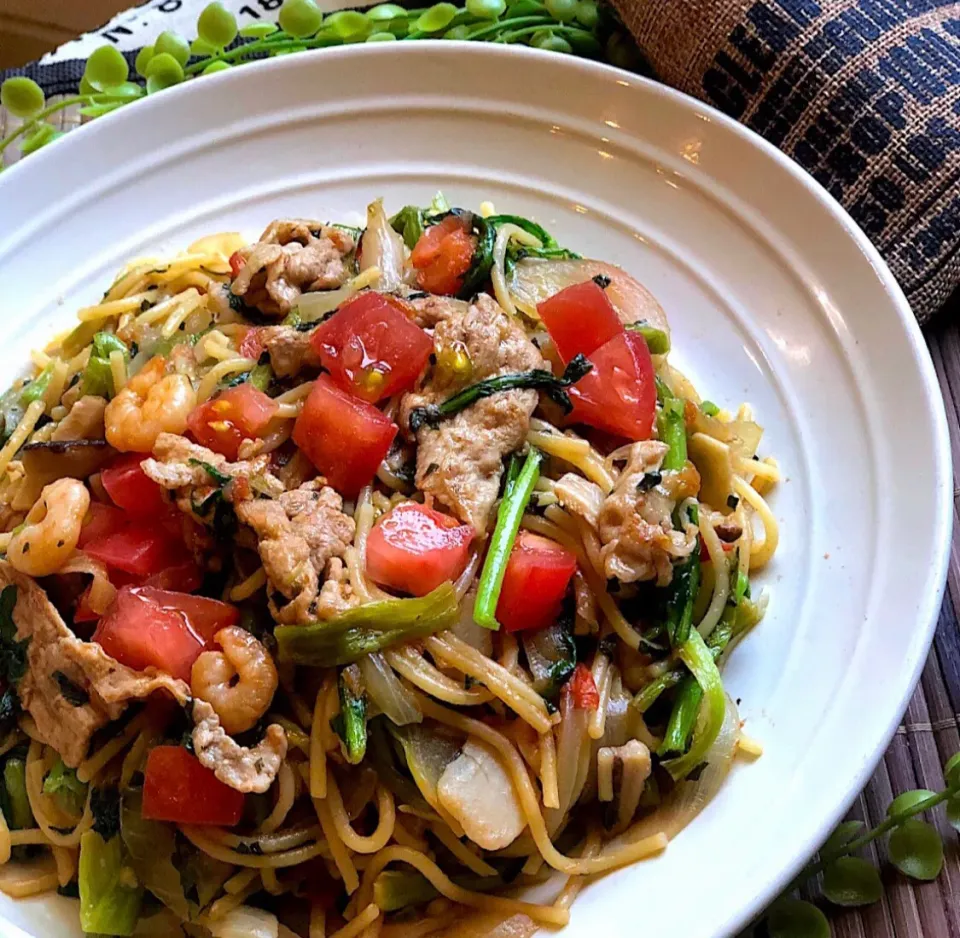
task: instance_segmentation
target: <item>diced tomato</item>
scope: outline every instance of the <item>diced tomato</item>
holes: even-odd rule
[[[145,474],[141,464],[148,457],[138,453],[126,453],[117,457],[101,470],[101,478],[104,488],[114,503],[131,517],[140,519],[155,518],[158,513],[166,511],[168,504],[164,497],[162,488]]]
[[[438,224],[427,228],[421,236],[411,253],[411,263],[417,270],[417,283],[422,289],[435,294],[455,295],[463,285],[464,278],[471,265],[476,247],[476,237],[470,234],[467,221],[459,216],[449,215]]]
[[[170,566],[147,578],[142,585],[162,590],[169,590],[181,593],[191,593],[199,588],[203,581],[203,574],[194,559],[187,559]]]
[[[236,278],[245,265],[245,260],[240,251],[236,251],[229,257],[229,263],[233,277]]]
[[[232,827],[239,822],[243,812],[245,796],[217,779],[213,771],[203,766],[197,758],[181,746],[166,745],[153,748],[147,757],[142,800],[142,814],[145,819],[182,824]]]
[[[341,388],[371,403],[411,388],[426,365],[433,348],[432,340],[386,297],[378,293],[370,291],[362,293],[342,306],[333,316],[313,331],[310,340],[323,365]]]
[[[575,555],[566,548],[546,538],[521,530],[513,547],[507,564],[496,612],[497,619],[509,632],[546,627],[555,621],[560,613],[563,600],[577,564]]]
[[[551,337],[563,361],[567,362],[579,353],[589,355],[625,330],[613,305],[602,288],[592,280],[567,287],[538,305],[537,310]]]
[[[275,415],[279,405],[266,394],[247,382],[224,391],[216,397],[196,407],[190,414],[187,422],[189,431],[200,444],[232,460],[237,460],[240,444],[247,439],[254,439],[262,433]]]
[[[574,706],[579,709],[596,710],[599,706],[600,701],[597,687],[590,670],[585,664],[579,662],[563,691],[571,693]]]
[[[656,386],[650,353],[641,335],[625,332],[615,337],[589,355],[594,368],[570,389],[569,394],[574,406],[569,420],[584,423],[631,440],[644,440],[649,438],[652,430],[656,406]]]
[[[265,347],[263,339],[263,333],[261,329],[255,327],[249,329],[244,335],[239,348],[239,353],[241,357],[258,360],[263,352]]]
[[[81,529],[78,543],[79,549],[84,549],[86,544],[122,530],[127,524],[127,517],[121,509],[98,502],[91,502],[86,519]]]
[[[239,612],[234,606],[211,599],[147,586],[137,587],[126,586],[120,589],[114,602],[98,625],[92,639],[101,644],[105,651],[121,663],[137,670],[152,666],[189,682],[192,664],[205,648],[213,645],[214,636],[220,629],[239,623]]]
[[[313,464],[339,492],[351,498],[371,481],[398,431],[398,426],[374,406],[349,395],[336,386],[328,375],[322,374],[315,382],[293,429],[293,440]]]
[[[132,522],[119,530],[88,541],[83,548],[88,555],[102,562],[111,568],[141,577],[151,576],[180,561],[185,548],[173,540],[164,528],[142,522]]]
[[[456,579],[466,566],[469,549],[474,533],[472,526],[460,524],[456,519],[423,505],[410,502],[399,505],[382,517],[370,532],[367,543],[366,569],[370,577],[378,584],[417,596],[424,596],[445,581]]]

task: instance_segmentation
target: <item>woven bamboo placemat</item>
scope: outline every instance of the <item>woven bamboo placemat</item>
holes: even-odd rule
[[[872,779],[858,797],[848,816],[874,825],[883,819],[888,804],[897,793],[914,788],[940,789],[945,785],[941,765],[960,748],[960,631],[955,610],[960,607],[960,525],[955,507],[955,521],[947,588],[937,628],[935,642],[903,720]],[[940,808],[932,819],[944,837],[947,859],[938,881],[922,884],[911,882],[885,864],[884,847],[871,846],[865,856],[881,864],[886,888],[882,902],[861,910],[822,906],[829,916],[835,938],[960,938],[960,847]],[[956,473],[960,465],[960,318],[945,312],[924,331],[946,406],[955,473],[955,506],[960,494]],[[66,132],[81,124],[77,106],[57,113],[57,127]],[[0,108],[0,138],[16,126],[16,121]],[[8,165],[20,157],[15,145],[3,154]],[[804,890],[805,898],[817,899],[816,884]]]

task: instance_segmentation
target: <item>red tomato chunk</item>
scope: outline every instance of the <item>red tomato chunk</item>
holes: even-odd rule
[[[118,530],[87,541],[82,548],[88,555],[114,569],[140,577],[148,577],[158,573],[183,559],[184,547],[173,540],[165,528],[143,522],[129,522]]]
[[[117,457],[101,470],[101,478],[104,488],[114,504],[125,511],[130,518],[141,519],[154,518],[159,514],[167,511],[170,505],[165,499],[161,487],[144,473],[141,465],[146,456],[134,453],[128,453]]]
[[[513,547],[506,569],[495,616],[507,631],[512,632],[529,629],[536,630],[552,624],[560,614],[563,599],[576,568],[576,557],[572,552],[552,540],[521,530]]]
[[[417,596],[425,595],[444,582],[455,580],[466,566],[469,549],[474,533],[472,526],[460,524],[456,519],[420,504],[410,502],[399,505],[383,516],[371,530],[367,543],[367,573],[379,585]]]
[[[350,396],[335,385],[329,375],[323,374],[315,382],[294,427],[293,440],[313,464],[339,492],[349,497],[354,496],[373,479],[398,430],[397,425],[371,404]]]
[[[234,827],[239,821],[243,812],[245,796],[217,779],[214,772],[202,765],[196,757],[180,746],[157,746],[150,751],[146,764],[142,803],[142,815],[147,819],[182,824]]]
[[[218,630],[239,623],[239,612],[234,606],[211,599],[150,587],[125,587],[120,589],[116,599],[98,626],[92,638],[109,654],[122,664],[138,670],[153,666],[189,683],[193,662],[207,646],[211,646]]]
[[[433,347],[432,341],[423,330],[410,321],[402,301],[370,291],[362,293],[342,306],[335,314],[311,333],[310,342],[324,366],[341,388],[373,404],[400,391],[410,389],[426,365]]]
[[[253,439],[261,435],[278,411],[278,404],[267,395],[247,382],[224,391],[215,398],[207,401],[195,408],[188,417],[188,429],[198,443],[234,461],[238,458],[239,445],[246,439]]]
[[[229,257],[229,264],[234,278],[238,275],[245,265],[245,260],[240,251],[236,251]]]
[[[564,691],[571,694],[574,707],[578,709],[596,710],[599,706],[600,701],[597,687],[590,670],[585,664],[579,663],[576,667],[573,674],[565,686]]]
[[[562,360],[567,362],[579,353],[588,356],[607,342],[625,331],[615,309],[602,288],[592,280],[567,287],[538,305],[537,310],[553,341]]]
[[[571,388],[569,394],[574,406],[569,419],[573,422],[580,422],[631,440],[645,440],[651,436],[656,407],[656,388],[651,356],[642,335],[622,332],[587,356],[595,367]]]
[[[454,295],[459,291],[472,262],[476,246],[476,238],[470,234],[466,220],[457,216],[449,215],[438,224],[426,229],[415,246],[411,255],[411,263],[417,271],[417,283],[422,289],[435,294]]]

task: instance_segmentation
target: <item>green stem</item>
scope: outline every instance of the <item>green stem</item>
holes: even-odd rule
[[[788,893],[797,888],[812,877],[822,872],[837,859],[854,853],[901,825],[906,821],[937,806],[960,792],[960,779],[955,784],[948,786],[943,790],[889,816],[873,829],[846,843],[820,853],[818,860],[807,865],[784,891]]]
[[[536,26],[530,26],[501,34],[496,41],[502,43],[510,43],[527,35],[531,35],[546,27],[555,34],[577,35],[583,38],[594,38],[593,34],[579,27],[563,25],[551,19],[547,23]]]
[[[5,138],[0,141],[0,154],[4,151],[14,140],[34,127],[40,122],[58,111],[75,104],[82,104],[86,105],[105,102],[94,100],[101,97],[110,97],[106,95],[77,95],[58,102],[42,110],[25,122]]]
[[[517,17],[496,22],[476,30],[471,31],[467,38],[469,40],[479,39],[500,32],[506,28],[532,25],[545,26],[556,22],[553,18],[547,15],[532,15],[523,17]]]
[[[662,742],[657,751],[660,756],[684,753],[687,749],[703,696],[700,686],[691,675],[682,681],[677,690],[667,728]]]
[[[509,557],[518,533],[524,511],[539,477],[540,467],[543,457],[539,450],[531,448],[522,469],[513,484],[505,493],[501,503],[496,524],[481,574],[474,611],[474,620],[478,625],[491,630],[498,630],[500,625],[496,618],[496,609]]]

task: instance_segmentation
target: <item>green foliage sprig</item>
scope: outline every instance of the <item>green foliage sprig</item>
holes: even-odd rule
[[[820,850],[818,856],[804,867],[785,892],[744,935],[771,938],[829,938],[831,932],[826,916],[815,904],[788,895],[797,888],[821,876],[821,892],[827,902],[840,907],[858,907],[873,904],[883,896],[883,883],[877,866],[854,854],[870,844],[885,837],[889,862],[904,875],[917,881],[928,882],[939,877],[944,861],[944,847],[938,829],[919,817],[945,802],[947,822],[960,832],[960,752],[947,762],[944,768],[945,787],[940,793],[922,789],[903,792],[888,807],[884,820],[868,831],[860,821],[847,821],[839,825]]]
[[[604,59],[625,68],[637,67],[637,52],[595,0],[467,0],[462,7],[443,1],[428,7],[410,10],[393,3],[382,3],[365,10],[342,10],[324,15],[313,0],[285,0],[279,10],[279,24],[260,22],[240,28],[234,15],[219,2],[209,3],[197,17],[197,37],[191,42],[168,30],[137,54],[132,81],[127,60],[115,47],[106,45],[95,50],[88,59],[77,94],[49,105],[39,84],[23,75],[7,79],[0,87],[0,104],[25,122],[0,141],[0,154],[19,138],[23,155],[35,152],[63,135],[47,121],[56,112],[79,103],[81,115],[87,119],[101,116],[180,83],[263,58],[361,42],[406,41],[431,38],[523,44],[551,51]]]

